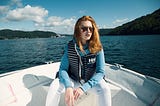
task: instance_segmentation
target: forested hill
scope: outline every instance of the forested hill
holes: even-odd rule
[[[100,30],[100,34],[113,35],[143,35],[156,34],[160,34],[160,9],[159,9],[154,12],[145,16],[143,16],[132,21],[122,25],[122,26],[117,27],[113,29],[102,29]]]
[[[53,32],[43,31],[23,31],[15,30],[3,29],[5,30],[0,30],[0,39],[10,39],[25,38],[45,38],[59,36],[57,34]]]

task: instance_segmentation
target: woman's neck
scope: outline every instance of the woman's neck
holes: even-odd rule
[[[86,45],[87,41],[85,40],[81,40],[82,45]]]

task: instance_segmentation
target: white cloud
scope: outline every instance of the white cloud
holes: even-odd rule
[[[23,5],[21,0],[11,0],[10,2],[10,6],[16,5],[14,6],[18,7],[22,7]]]
[[[73,33],[74,25],[76,21],[76,17],[73,16],[73,17],[66,18],[57,16],[48,16],[48,10],[47,10],[44,8],[37,6],[32,6],[28,5],[24,6],[23,7],[22,0],[10,0],[10,2],[9,4],[4,6],[0,6],[0,21],[5,23],[8,22],[8,23],[17,22],[17,24],[20,23],[25,23],[26,21],[30,23],[32,23],[33,22],[35,26],[30,25],[38,30],[55,31],[53,32],[60,33],[66,33],[71,34]],[[80,11],[80,13],[85,13],[85,11]],[[26,26],[21,26],[24,27]],[[16,25],[15,26],[16,28]]]
[[[102,26],[98,25],[97,25],[99,29],[104,29],[109,27],[106,25],[100,25]]]
[[[73,22],[75,22],[75,18],[74,17],[68,18],[70,19],[65,19],[61,17],[53,16],[52,16],[48,18],[47,23],[48,25],[53,26],[60,26],[64,25],[65,26],[72,26]]]
[[[36,23],[36,25],[39,29],[43,30],[47,30],[52,31],[59,33],[68,33],[68,34],[73,32],[73,28],[76,20],[75,17],[68,18],[64,18],[56,16],[50,16],[52,17],[48,17],[48,19],[42,23]]]
[[[114,28],[121,25],[130,21],[128,18],[123,18],[125,19],[117,19],[110,24],[104,25],[99,26],[101,25],[98,25],[99,30],[100,29],[111,28]]]
[[[122,23],[125,23],[129,21],[129,19],[127,18],[123,18],[125,19],[117,19],[112,23],[117,26],[124,24]]]
[[[43,18],[48,15],[48,11],[43,8],[39,7],[32,7],[29,5],[28,5],[23,8],[19,8],[12,10],[10,10],[7,14],[6,19],[10,21],[17,21],[30,20],[36,22],[40,23],[38,22],[43,22],[44,20]]]
[[[9,7],[7,6],[0,6],[0,15],[5,14],[6,14],[9,9]]]
[[[86,14],[87,11],[85,10],[80,10],[79,13],[82,14]]]
[[[18,6],[18,8],[23,6],[23,4],[21,0],[9,0],[9,3],[5,5],[0,5],[0,15],[4,14],[3,15],[7,13],[11,8],[17,8]],[[0,16],[1,17],[3,16]]]

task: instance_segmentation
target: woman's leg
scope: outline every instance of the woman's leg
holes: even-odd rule
[[[58,106],[59,105],[60,97],[61,93],[64,92],[64,88],[65,88],[63,84],[61,83],[60,82],[58,78],[56,79],[51,83],[47,96],[46,102],[46,106]]]
[[[92,92],[96,93],[98,101],[99,106],[111,106],[111,93],[108,83],[106,83],[104,79],[102,80],[101,80],[99,84],[98,84],[90,90],[92,91],[90,92],[94,91]]]

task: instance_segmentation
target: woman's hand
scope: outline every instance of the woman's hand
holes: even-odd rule
[[[77,88],[73,90],[73,88],[67,88],[65,94],[65,102],[67,106],[74,106],[74,101],[78,99],[80,96],[84,94],[83,90],[81,88]]]
[[[74,99],[73,88],[67,88],[65,92],[65,102],[67,106],[74,106]]]
[[[73,93],[74,95],[74,100],[77,100],[80,96],[84,94],[83,90],[79,87],[79,88],[74,89]]]

